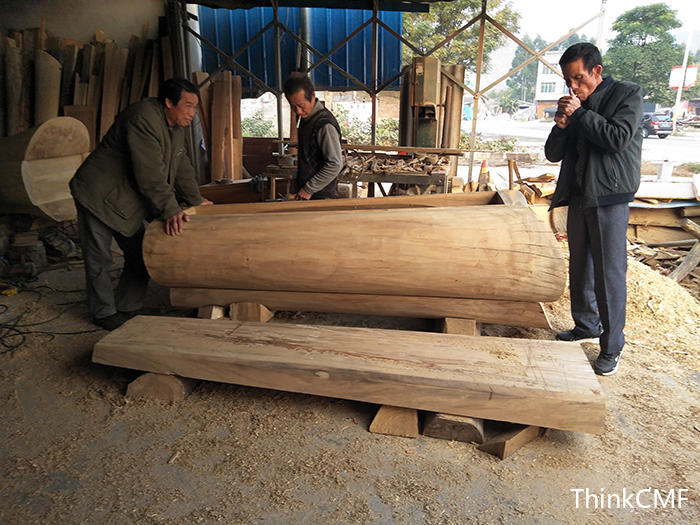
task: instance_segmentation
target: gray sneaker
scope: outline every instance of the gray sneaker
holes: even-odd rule
[[[594,370],[597,375],[608,376],[615,374],[618,368],[622,352],[622,351],[615,354],[606,354],[602,352],[599,354],[594,364]]]

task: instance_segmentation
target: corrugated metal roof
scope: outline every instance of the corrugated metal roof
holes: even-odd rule
[[[360,9],[372,10],[374,4],[373,0],[278,0],[279,7],[312,7],[335,8]],[[429,8],[429,4],[438,1],[452,1],[446,0],[378,0],[378,9],[382,11],[428,12]],[[265,7],[270,6],[270,0],[196,0],[191,3],[193,3],[209,7],[233,9],[249,9],[255,7]]]
[[[233,55],[273,19],[273,9],[268,7],[228,10],[199,6],[200,33],[226,53]],[[310,45],[323,54],[331,50],[364,22],[372,18],[372,11],[353,9],[336,9],[312,8],[311,12]],[[330,57],[335,64],[367,85],[372,87],[372,26],[371,24]],[[274,41],[274,31],[271,27],[239,56],[235,59],[271,87],[276,87]],[[378,86],[399,73],[401,65],[401,42],[380,26],[378,30]],[[327,62],[312,70],[312,79],[318,90],[360,90],[357,85],[332,68]],[[298,43],[289,35],[280,30],[282,73],[283,80],[296,68],[298,53]],[[301,8],[279,7],[279,21],[295,34],[300,35],[301,17]],[[204,71],[213,72],[225,61],[208,46],[202,45]],[[400,11],[378,12],[378,18],[401,35],[402,15]],[[259,86],[243,75],[243,89],[250,96],[259,91]],[[397,89],[399,84],[397,79],[390,88]],[[316,62],[318,56],[312,53],[312,62]]]

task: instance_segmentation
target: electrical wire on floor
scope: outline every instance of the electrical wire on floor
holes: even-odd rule
[[[37,322],[19,324],[27,312],[25,312],[12,319],[5,321],[0,321],[0,354],[8,353],[19,348],[24,345],[27,339],[27,335],[36,334],[48,336],[50,341],[54,339],[56,335],[77,335],[97,332],[103,330],[99,328],[87,330],[63,332],[43,330],[27,330],[24,328],[40,326],[56,320],[77,305],[83,303],[80,301],[72,304],[63,310],[57,315],[49,319]],[[5,304],[0,303],[0,317],[9,312],[9,306]],[[37,290],[29,290],[41,294]]]

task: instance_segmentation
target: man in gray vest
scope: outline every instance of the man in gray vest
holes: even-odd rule
[[[316,97],[313,84],[308,76],[293,74],[285,81],[283,89],[286,97],[293,111],[297,114],[299,119],[298,146],[298,165],[296,182],[297,198],[303,200],[336,198],[337,178],[343,166],[340,138],[340,128],[335,118]]]
[[[575,325],[573,329],[558,333],[557,339],[569,341],[600,337],[601,350],[594,364],[595,373],[609,376],[616,372],[625,341],[624,332],[626,309],[626,274],[627,266],[626,233],[629,216],[629,206],[640,183],[642,132],[642,89],[636,84],[602,76],[602,60],[599,50],[591,43],[579,43],[567,48],[559,62],[570,94],[559,99],[555,122],[545,145],[545,154],[548,160],[562,163],[551,207],[568,205],[567,229],[569,245],[571,312]]]
[[[193,119],[198,101],[197,88],[185,79],[169,79],[160,88],[158,98],[145,99],[125,109],[117,118],[101,142],[80,167],[70,183],[78,214],[79,235],[84,258],[89,312],[94,323],[108,330],[116,329],[141,308],[149,277],[143,261],[142,248],[145,220],[162,219],[168,235],[178,235],[188,219],[181,206],[195,206],[203,203],[195,173],[185,150],[185,128]],[[124,268],[115,295],[110,274],[112,259],[111,248],[113,238],[124,253]]]

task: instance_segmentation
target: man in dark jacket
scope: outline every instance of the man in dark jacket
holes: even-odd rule
[[[203,203],[194,171],[185,149],[185,128],[193,119],[198,101],[197,89],[186,79],[170,79],[161,86],[158,98],[145,99],[129,107],[120,114],[101,142],[80,167],[70,183],[78,214],[79,234],[84,258],[89,312],[94,323],[108,330],[113,330],[130,318],[142,305],[148,282],[148,275],[143,261],[142,244],[144,233],[144,220],[163,219],[168,235],[178,235],[188,217],[179,203],[191,206]],[[112,288],[110,270],[112,262],[111,244],[114,237],[124,254],[124,268],[115,295]]]
[[[341,134],[339,126],[335,118],[316,97],[313,84],[308,77],[293,74],[284,83],[284,93],[292,109],[299,116],[298,147],[298,163],[296,183],[298,200],[335,198],[337,187],[337,178],[343,166],[340,138]]]
[[[559,62],[571,95],[559,99],[555,122],[545,145],[545,153],[548,160],[562,163],[556,189],[552,199],[552,207],[568,205],[567,231],[569,244],[571,312],[575,325],[573,329],[558,333],[557,339],[568,341],[599,337],[601,350],[594,364],[594,371],[602,376],[616,373],[625,340],[623,332],[626,312],[626,272],[627,268],[626,233],[629,217],[629,205],[640,184],[642,99],[641,87],[633,83],[616,81],[610,77],[602,78],[602,62],[599,50],[590,43],[579,43],[567,48]]]

